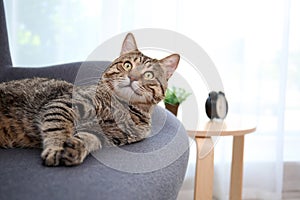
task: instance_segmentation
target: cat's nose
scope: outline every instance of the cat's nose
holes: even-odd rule
[[[138,79],[138,77],[132,74],[130,75],[128,75],[128,77],[130,81],[131,82],[139,80]]]

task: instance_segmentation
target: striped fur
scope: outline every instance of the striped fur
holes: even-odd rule
[[[59,80],[40,78],[17,80],[0,84],[0,147],[5,148],[21,147],[32,148],[43,148],[41,156],[46,166],[75,165],[82,163],[85,157],[91,152],[107,145],[124,145],[139,141],[147,137],[151,127],[151,113],[154,105],[163,99],[168,80],[178,65],[179,56],[174,54],[161,60],[152,59],[139,52],[132,34],[128,34],[124,40],[120,57],[115,60],[102,75],[101,79],[97,85],[78,86]]]

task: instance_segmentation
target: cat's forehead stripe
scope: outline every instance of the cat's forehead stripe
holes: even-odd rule
[[[144,65],[145,65],[151,62],[150,58],[149,60],[148,58],[145,62],[144,60]]]
[[[133,58],[135,60],[137,58],[144,55],[141,54],[143,53],[137,52],[133,52],[129,54],[128,57],[128,58],[132,60]]]
[[[123,61],[120,61],[113,63],[112,67],[113,66],[114,66],[118,64],[123,63]]]

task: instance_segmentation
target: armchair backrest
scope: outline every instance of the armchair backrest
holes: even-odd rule
[[[12,63],[9,46],[8,40],[8,36],[6,22],[5,13],[4,4],[3,0],[0,0],[0,74],[1,72],[1,68],[2,68],[7,65],[12,65]]]

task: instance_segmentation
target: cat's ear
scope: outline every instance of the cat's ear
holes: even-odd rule
[[[167,77],[168,80],[172,75],[176,69],[178,65],[180,58],[179,54],[173,54],[171,55],[166,57],[160,60],[160,62],[166,73]]]
[[[128,33],[125,38],[122,45],[121,54],[122,55],[131,51],[136,50],[138,49],[136,43],[135,39],[132,33]]]

